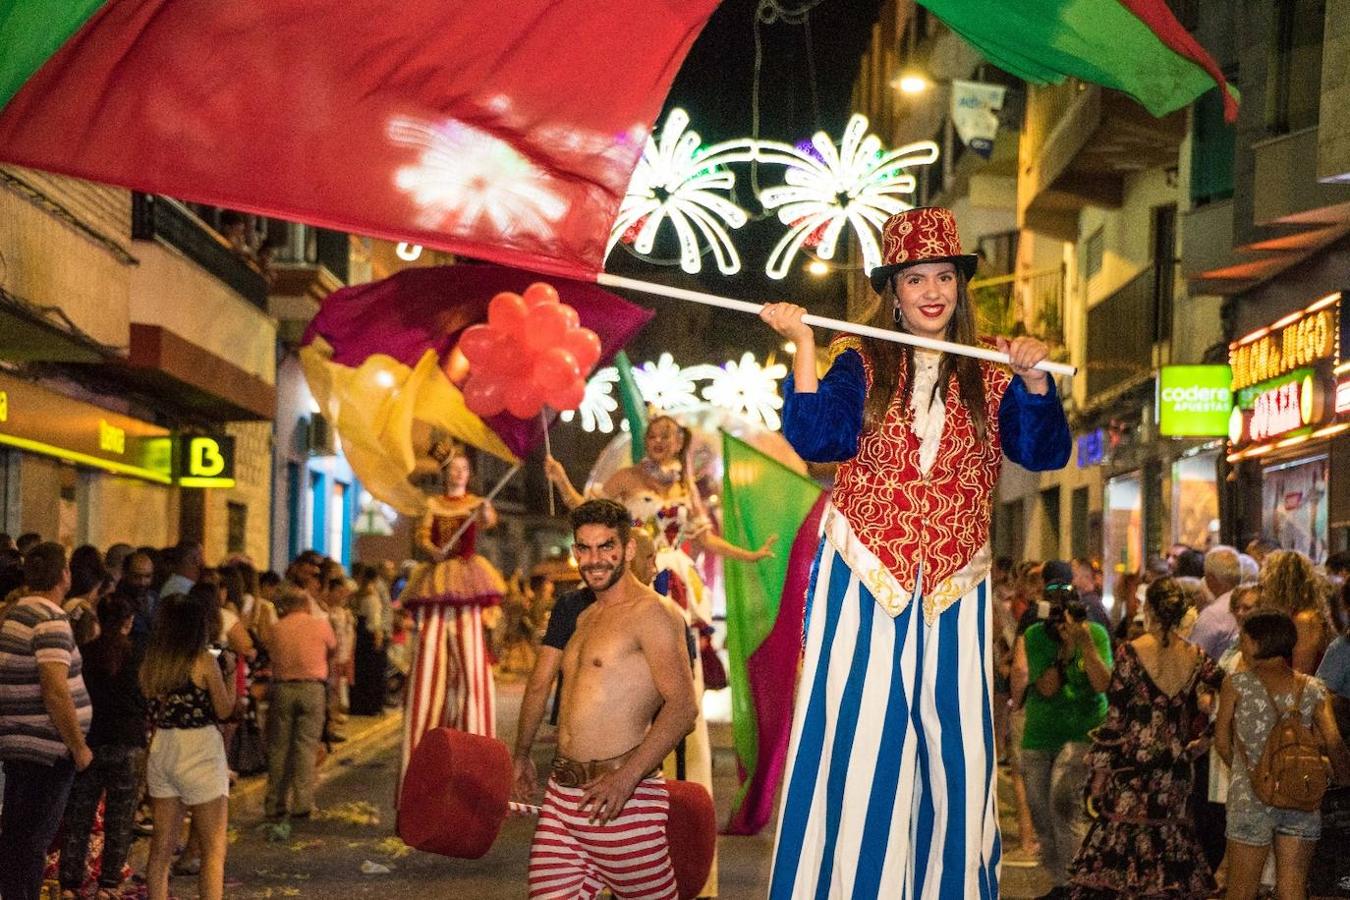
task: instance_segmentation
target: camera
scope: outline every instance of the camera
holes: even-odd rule
[[[1047,586],[1038,608],[1038,618],[1044,621],[1047,634],[1055,641],[1061,640],[1060,628],[1067,620],[1079,625],[1087,619],[1087,610],[1074,587],[1067,585],[1052,584]]]

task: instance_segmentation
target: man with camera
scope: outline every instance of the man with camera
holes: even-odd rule
[[[1088,828],[1081,795],[1088,775],[1084,757],[1090,742],[1089,733],[1103,721],[1107,707],[1106,690],[1111,676],[1112,657],[1108,630],[1089,620],[1087,610],[1073,586],[1049,581],[1037,609],[1038,621],[1027,629],[1023,638],[1030,686],[1025,697],[1026,719],[1022,745],[1022,766],[1031,814],[1042,849],[1042,863],[1056,885],[1045,897],[1064,897],[1069,866]]]

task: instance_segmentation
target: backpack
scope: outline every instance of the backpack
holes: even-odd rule
[[[1260,683],[1277,715],[1277,719],[1269,734],[1263,752],[1253,767],[1240,739],[1236,743],[1257,799],[1270,807],[1308,811],[1318,810],[1330,783],[1330,764],[1323,752],[1323,743],[1310,727],[1303,723],[1299,707],[1308,678],[1301,676],[1293,704],[1282,711],[1259,676]]]

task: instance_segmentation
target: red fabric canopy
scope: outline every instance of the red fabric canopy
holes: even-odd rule
[[[366,0],[272,0],[260,4],[208,0],[109,0],[21,89],[0,113],[0,160],[156,193],[424,245],[553,274],[586,277],[600,270],[610,225],[674,75],[717,0],[513,0],[410,0],[397,4]]]

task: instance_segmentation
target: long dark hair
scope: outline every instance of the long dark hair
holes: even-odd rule
[[[897,389],[902,368],[904,372],[904,389],[901,397],[902,409],[909,408],[914,377],[913,347],[873,338],[862,338],[864,351],[872,363],[873,381],[864,406],[864,428],[871,431],[880,427]],[[951,375],[955,374],[960,398],[970,417],[977,439],[982,442],[987,439],[988,426],[985,405],[984,384],[978,361],[972,358],[943,353],[940,360],[935,392],[945,404]],[[957,281],[956,304],[945,334],[946,341],[970,345],[978,343],[974,307],[968,293],[967,280],[958,267],[956,273]],[[878,328],[907,330],[902,319],[897,325],[894,312],[898,305],[893,276],[879,300],[868,324]]]
[[[83,597],[103,585],[109,578],[102,556],[96,548],[91,545],[84,545],[75,549],[70,558],[71,584],[67,597]]]
[[[145,696],[150,699],[161,697],[186,685],[190,680],[198,657],[207,647],[213,634],[211,619],[212,610],[199,598],[181,594],[172,594],[160,599],[157,607],[154,625],[139,676],[140,683]]]
[[[133,617],[134,611],[131,603],[121,592],[115,592],[98,603],[97,614],[101,630],[98,638],[81,648],[85,671],[102,673],[112,678],[120,673],[132,650],[132,644],[128,636],[122,633],[123,626]]]

